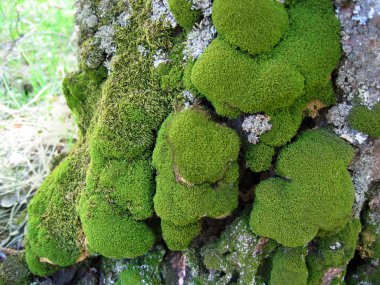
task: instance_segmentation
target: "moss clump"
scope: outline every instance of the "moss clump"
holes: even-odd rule
[[[302,246],[311,240],[317,235],[333,234],[342,229],[349,220],[354,200],[354,190],[350,175],[346,169],[354,155],[353,149],[347,144],[328,132],[320,130],[304,132],[294,143],[283,149],[278,158],[276,166],[276,173],[285,178],[271,178],[260,183],[256,189],[256,198],[253,205],[250,222],[253,231],[257,234],[272,238],[286,246],[293,247]]]
[[[309,271],[308,285],[317,285],[321,284],[324,274],[331,268],[339,268],[343,271],[348,263],[353,257],[355,252],[358,235],[361,230],[361,225],[359,219],[352,219],[340,232],[331,236],[316,238],[316,250],[307,256],[307,264]],[[341,275],[336,277],[343,280],[344,274],[339,274]]]
[[[263,0],[245,1],[220,1],[213,2],[213,19],[219,35],[207,48],[200,58],[196,61],[191,73],[191,80],[196,89],[212,103],[219,115],[235,119],[242,113],[252,113],[263,112],[271,117],[275,126],[263,136],[266,144],[276,146],[284,145],[295,135],[302,121],[303,111],[310,102],[318,100],[324,105],[334,104],[334,95],[332,91],[330,79],[331,73],[340,60],[339,23],[335,16],[331,0],[318,0],[292,1],[291,5],[283,5],[274,1]],[[244,50],[252,54],[247,54]]]
[[[202,112],[192,111],[183,111],[176,115],[171,124],[168,134],[168,140],[173,152],[174,162],[178,170],[178,174],[183,180],[192,184],[209,183],[215,183],[223,178],[231,162],[235,161],[239,153],[239,140],[234,131],[215,123],[208,119],[206,114]]]
[[[256,172],[260,172],[265,171],[269,169],[272,163],[272,159],[275,153],[275,152],[274,148],[263,143],[253,145],[249,145],[247,150],[246,151],[245,156],[245,160],[247,165],[252,171]]]
[[[84,143],[76,145],[69,157],[64,160],[45,180],[29,205],[28,210],[29,217],[27,238],[28,244],[26,258],[31,271],[37,275],[42,275],[53,270],[51,266],[39,264],[40,262],[45,262],[63,266],[71,265],[81,259],[86,253],[82,232],[76,208],[76,204],[78,200],[78,195],[84,188],[83,181],[85,176],[88,163],[88,154],[86,145]]]
[[[243,0],[239,1],[229,0],[216,0],[213,4],[213,10],[212,19],[219,33],[224,37],[232,44],[239,47],[253,55],[267,51],[273,48],[284,35],[288,27],[288,16],[284,6],[277,2],[265,0]]]
[[[184,28],[187,29],[191,29],[195,23],[196,22],[198,21],[201,16],[201,14],[199,10],[192,9],[192,5],[191,1],[183,0],[169,0],[169,7],[179,25]]]
[[[20,254],[16,255],[8,256],[5,260],[0,263],[0,285],[26,285],[30,284],[30,273],[26,263],[24,254]]]
[[[161,222],[162,236],[165,241],[167,245],[170,249],[181,250],[185,250],[191,242],[200,232],[201,228],[199,222],[184,225],[182,226],[176,225],[166,220],[162,220]]]
[[[364,106],[359,105],[354,107],[351,111],[348,118],[349,122],[352,126],[354,128],[375,138],[380,138],[380,103],[377,103],[373,109],[371,110]]]
[[[157,185],[156,194],[154,198],[154,205],[156,213],[164,222],[163,235],[171,250],[179,249],[171,246],[180,243],[179,237],[184,237],[188,232],[195,236],[196,223],[203,217],[208,216],[214,218],[219,218],[230,214],[237,205],[238,191],[237,187],[238,171],[237,158],[239,150],[239,139],[236,133],[211,121],[211,119],[204,111],[193,108],[169,116],[160,129],[155,149],[153,155],[153,163],[157,171],[156,181]],[[197,167],[205,169],[206,173],[197,171]],[[173,237],[169,234],[175,232],[175,227],[178,232]],[[185,171],[189,169],[195,169],[194,173]],[[208,152],[215,155],[211,157]],[[205,156],[199,156],[199,152]],[[195,158],[202,160],[197,162]],[[184,249],[183,243],[180,249]],[[170,231],[165,233],[166,228]]]
[[[283,248],[279,248],[274,256],[270,280],[269,285],[286,285],[290,284],[295,285],[306,285],[308,278],[308,270],[305,263],[306,249],[304,248],[285,248],[281,247]]]

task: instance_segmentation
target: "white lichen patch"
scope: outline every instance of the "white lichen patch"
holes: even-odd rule
[[[195,59],[199,58],[200,56],[215,37],[216,35],[216,29],[213,25],[209,17],[205,17],[199,24],[195,24],[192,31],[188,32],[186,43],[185,41],[184,55],[184,59],[190,58]]]
[[[114,39],[115,31],[112,25],[106,25],[99,28],[94,37],[99,45],[99,48],[103,50],[106,53],[107,57],[111,57],[115,54],[116,50],[116,45]]]
[[[160,64],[164,63],[167,63],[168,61],[168,57],[166,53],[161,49],[158,49],[154,55],[153,56],[153,65],[156,69]]]
[[[149,49],[147,49],[143,44],[142,46],[141,44],[137,46],[137,49],[139,53],[143,56],[147,56],[150,52]]]
[[[80,1],[77,1],[76,4],[77,8],[76,19],[77,24],[86,30],[87,29],[91,29],[95,28],[98,23],[98,18],[95,13],[95,12],[91,7],[89,4],[85,4],[82,6]]]
[[[328,112],[326,117],[328,123],[334,125],[334,132],[342,138],[353,144],[359,145],[363,143],[368,139],[368,135],[357,131],[352,128],[349,124],[347,119],[351,109],[353,107],[345,103],[342,103],[332,107]]]
[[[174,28],[177,26],[177,22],[176,22],[174,17],[169,8],[168,0],[153,0],[152,3],[152,11],[151,20],[156,21],[163,21],[165,26],[171,27]]]
[[[270,121],[270,117],[265,115],[258,114],[256,115],[252,115],[245,118],[242,124],[242,129],[246,132],[248,133],[248,141],[253,144],[257,144],[259,141],[260,135],[261,135],[265,132],[271,130],[272,126],[269,122]]]
[[[207,17],[211,16],[212,12],[212,1],[210,0],[187,0],[192,3],[192,9],[196,10],[200,10],[205,17]]]
[[[195,97],[190,91],[186,90],[185,89],[182,93],[182,95],[184,99],[184,104],[185,108],[187,108],[193,105],[194,103]]]

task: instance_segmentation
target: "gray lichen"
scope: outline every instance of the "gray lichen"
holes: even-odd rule
[[[269,122],[270,121],[270,117],[265,115],[258,114],[256,115],[247,116],[244,120],[242,124],[242,129],[246,132],[248,133],[248,141],[253,144],[257,144],[259,141],[260,135],[261,135],[265,132],[271,130],[272,126]]]
[[[173,27],[174,29],[177,25],[177,22],[176,22],[174,17],[169,8],[168,0],[153,0],[152,3],[152,14],[151,19],[154,21],[163,21],[164,25]]]

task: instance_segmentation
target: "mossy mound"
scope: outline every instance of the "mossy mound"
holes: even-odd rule
[[[271,275],[269,285],[286,285],[290,284],[295,285],[307,285],[308,275],[308,271],[305,260],[306,252],[306,248],[279,248],[274,256],[273,261]]]
[[[154,198],[154,206],[157,214],[163,221],[163,236],[166,242],[172,250],[184,249],[187,245],[181,243],[181,238],[187,241],[186,234],[194,236],[198,227],[194,225],[203,217],[221,218],[231,213],[237,206],[238,191],[237,187],[238,173],[237,157],[239,150],[239,138],[232,130],[212,122],[208,114],[199,109],[193,108],[169,116],[160,129],[155,149],[153,155],[153,163],[157,171],[156,181],[157,185],[156,194]],[[189,173],[189,177],[182,177],[182,171],[186,169],[195,169],[195,172]],[[177,164],[178,151],[185,157]],[[206,173],[197,170],[196,168],[205,169]],[[208,170],[203,167],[210,165]],[[179,248],[173,246],[181,244]]]
[[[373,109],[371,110],[364,106],[359,105],[354,107],[351,111],[348,118],[349,122],[353,128],[357,130],[370,135],[375,138],[380,138],[380,103],[377,103]]]
[[[261,0],[243,0],[239,1],[229,0],[215,0],[213,4],[213,11],[212,18],[218,33],[224,37],[232,44],[239,47],[253,55],[268,51],[274,47],[284,35],[288,27],[288,15],[283,5],[275,1]]]
[[[326,106],[335,102],[330,80],[331,73],[340,60],[339,23],[335,16],[331,0],[309,0],[293,2],[290,6],[267,0],[237,1],[230,1],[214,1],[213,6],[213,18],[219,36],[210,44],[202,55],[195,63],[191,73],[191,80],[196,89],[210,101],[221,116],[236,118],[242,113],[253,113],[262,112],[282,122],[264,135],[268,136],[266,143],[276,146],[286,143],[295,135],[302,121],[303,111],[311,101],[318,100]],[[252,54],[246,54],[244,50]]]
[[[196,22],[200,18],[201,14],[199,10],[192,9],[192,5],[191,1],[183,0],[168,0],[170,10],[173,14],[176,20],[180,26],[186,29],[191,29]]]
[[[265,171],[269,169],[272,163],[272,159],[275,153],[275,152],[274,148],[263,143],[258,143],[260,144],[253,144],[249,145],[246,151],[245,156],[246,163],[249,168],[253,171],[256,172],[260,172]]]
[[[257,234],[272,238],[286,246],[292,247],[303,246],[317,235],[331,235],[342,229],[349,220],[354,200],[354,188],[347,167],[354,155],[353,149],[347,144],[326,131],[316,130],[303,133],[296,141],[282,150],[276,164],[276,173],[284,178],[271,178],[260,183],[256,189],[256,196],[253,206],[250,222],[253,231]]]

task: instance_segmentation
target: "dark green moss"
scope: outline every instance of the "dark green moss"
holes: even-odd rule
[[[26,285],[30,284],[30,279],[31,275],[29,270],[25,261],[25,254],[19,253],[21,254],[8,256],[5,260],[0,263],[0,285]]]
[[[303,133],[294,143],[283,149],[277,160],[276,169],[277,174],[285,178],[271,178],[260,183],[256,189],[256,196],[253,206],[250,223],[253,231],[257,234],[272,238],[286,246],[293,247],[302,246],[311,240],[317,235],[333,234],[342,229],[349,219],[354,201],[354,190],[350,175],[346,169],[354,155],[353,149],[343,141],[326,131],[318,130]]]
[[[195,23],[199,20],[201,16],[201,12],[199,10],[191,9],[193,4],[189,1],[185,0],[168,0],[169,4],[169,7],[175,18],[175,19],[180,26],[186,29],[191,29]]]
[[[308,275],[308,270],[306,266],[305,260],[306,252],[306,248],[288,248],[280,247],[277,251],[273,259],[273,263],[269,285],[286,285],[290,284],[295,285],[307,285]]]
[[[215,0],[213,4],[213,11],[212,18],[218,32],[231,43],[254,55],[263,52],[268,51],[274,47],[284,35],[288,27],[288,15],[283,5],[275,1],[259,0],[243,0],[239,1],[231,0]]]
[[[373,109],[371,110],[364,106],[358,105],[353,107],[353,108],[350,112],[348,119],[352,127],[357,130],[370,135],[375,138],[380,138],[380,103],[377,103]]]
[[[353,258],[356,247],[358,235],[361,230],[361,225],[359,219],[353,219],[338,233],[332,236],[317,238],[316,241],[316,250],[307,256],[307,263],[309,271],[308,285],[317,285],[321,284],[322,279],[325,273],[331,268],[339,268],[343,270],[351,259]],[[343,281],[344,274],[342,274],[338,277]]]

